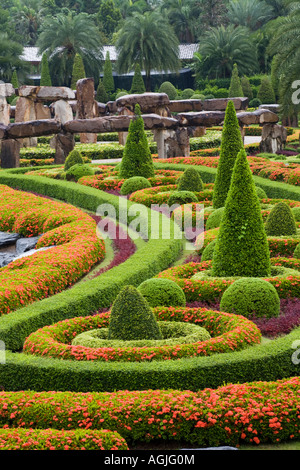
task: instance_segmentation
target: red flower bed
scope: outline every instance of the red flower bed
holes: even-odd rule
[[[14,261],[5,267],[0,269],[0,314],[5,314],[38,300],[60,292],[73,284],[91,270],[92,266],[103,259],[105,255],[105,245],[103,240],[97,236],[95,223],[91,217],[73,206],[56,202],[27,193],[13,190],[1,185],[0,218],[0,230],[19,233],[27,237],[42,235],[37,244],[37,248],[52,247],[48,249]]]
[[[119,391],[112,393],[31,392],[0,392],[0,425],[21,428],[90,429],[111,429],[116,431],[128,442],[149,442],[157,440],[185,442],[200,446],[239,445],[244,443],[256,445],[263,443],[275,443],[299,438],[300,398],[300,377],[294,377],[275,382],[259,382],[226,385],[214,389],[205,389],[198,392],[169,390]]]
[[[75,336],[91,329],[108,328],[110,311],[89,317],[69,319],[41,329],[31,334],[24,343],[24,352],[30,354],[51,357],[58,357],[62,359],[113,361],[143,361],[179,359],[183,357],[206,356],[213,354],[233,351],[242,349],[247,346],[260,342],[260,332],[252,322],[241,316],[201,309],[159,307],[153,310],[159,321],[178,321],[198,324],[208,330],[212,338],[206,341],[189,344],[180,344],[173,346],[134,347],[104,348],[92,348],[72,345],[71,343]]]
[[[118,433],[106,430],[90,430],[90,431],[78,429],[74,430],[68,430],[42,429],[38,430],[32,429],[12,429],[6,428],[0,430],[0,450],[30,450],[39,451],[44,450],[49,451],[54,450],[59,451],[72,450],[70,451],[85,450],[93,451],[98,450],[129,450],[126,442]]]

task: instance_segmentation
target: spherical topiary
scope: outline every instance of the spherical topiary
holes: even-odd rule
[[[208,244],[204,249],[201,256],[201,262],[204,261],[208,261],[213,259],[213,255],[216,243],[216,240],[214,240]]]
[[[83,164],[84,162],[84,161],[79,151],[75,149],[70,152],[65,161],[64,170],[65,171],[69,170],[70,168],[76,164]]]
[[[90,165],[84,164],[76,164],[67,170],[65,174],[66,180],[71,181],[76,181],[76,182],[81,178],[85,176],[90,176],[94,175],[94,171]]]
[[[199,192],[203,190],[203,183],[199,173],[195,168],[189,168],[184,171],[183,175],[179,178],[177,190],[180,191],[186,191]]]
[[[263,317],[269,318],[276,317],[280,314],[280,298],[274,286],[269,282],[265,280],[257,278],[241,278],[229,286],[225,291],[221,299],[220,310],[226,312],[244,316],[248,318],[254,316],[258,318]]]
[[[108,339],[131,340],[154,339],[162,339],[162,335],[159,326],[152,310],[149,304],[139,291],[134,287],[129,285],[124,287],[118,295],[113,303],[110,315],[109,326]]]
[[[182,205],[194,202],[198,202],[198,198],[197,198],[196,194],[190,191],[173,191],[168,200],[168,204],[169,206],[176,205]]]
[[[206,230],[210,230],[219,227],[221,223],[224,211],[224,207],[222,207],[215,210],[208,216],[205,227]]]
[[[296,222],[293,214],[289,205],[285,202],[281,201],[275,205],[271,211],[266,221],[265,226],[266,232],[268,236],[288,236],[295,235],[297,232]]]
[[[256,191],[257,195],[259,198],[260,199],[266,199],[267,197],[267,195],[263,189],[259,187],[256,187]]]
[[[186,298],[184,293],[180,286],[172,280],[166,279],[156,278],[152,278],[154,279],[149,279],[143,282],[138,288],[139,291],[148,302],[151,307],[166,306],[164,307],[177,306],[186,306]]]
[[[177,97],[177,90],[174,85],[170,82],[168,81],[166,81],[162,83],[159,89],[159,92],[162,93],[166,93],[168,96],[170,100],[175,100]]]
[[[139,190],[151,187],[151,183],[146,178],[136,176],[138,177],[132,177],[126,180],[125,181],[121,187],[120,191],[121,195],[127,195]]]
[[[181,95],[181,99],[184,100],[191,99],[191,98],[194,94],[194,90],[190,88],[187,88],[183,90]]]
[[[196,94],[192,95],[190,99],[194,99],[203,100],[205,99],[205,95],[198,93],[194,93]]]

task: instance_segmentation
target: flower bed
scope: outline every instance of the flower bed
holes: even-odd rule
[[[88,451],[103,450],[129,450],[126,442],[118,433],[106,430],[84,430],[80,429],[72,430],[40,429],[37,430],[20,428],[14,429],[6,428],[0,430],[0,450],[16,450],[20,451],[24,450],[39,451],[44,450],[49,451],[53,450],[58,451],[63,451],[68,450],[75,451],[90,450]]]
[[[299,394],[300,380],[298,376],[274,382],[254,381],[250,383],[222,385],[214,390],[210,388],[195,392],[191,391],[168,390],[120,391],[109,393],[96,393],[44,392],[24,391],[12,393],[0,392],[0,418],[1,426],[28,428],[79,429],[90,428],[88,432],[99,429],[112,429],[119,433],[128,444],[135,442],[153,442],[158,439],[168,442],[184,442],[198,446],[216,446],[227,445],[238,446],[242,444],[278,443],[282,441],[299,439],[300,398]],[[119,439],[120,445],[124,445],[124,441]]]
[[[182,344],[134,347],[112,347],[95,348],[72,345],[72,339],[81,333],[90,330],[108,327],[110,312],[83,318],[77,318],[61,322],[39,330],[29,336],[24,343],[24,353],[64,359],[71,359],[79,361],[136,361],[171,360],[194,356],[209,355],[243,349],[248,346],[260,342],[260,333],[253,323],[240,316],[201,309],[176,308],[172,307],[166,308],[158,307],[153,310],[159,321],[168,321],[194,323],[206,329],[213,337],[207,340],[194,343]]]
[[[93,265],[102,260],[105,255],[105,243],[96,233],[96,225],[92,218],[80,210],[65,204],[44,199],[31,194],[13,190],[1,184],[0,189],[1,195],[0,208],[1,212],[0,221],[0,230],[17,233],[25,237],[31,237],[40,235],[36,248],[52,247],[47,250],[38,252],[28,257],[17,259],[5,267],[0,269],[0,311],[2,315],[9,313],[25,305],[62,291],[73,284],[90,271]]]

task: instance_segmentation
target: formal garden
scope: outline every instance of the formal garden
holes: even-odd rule
[[[300,450],[300,149],[299,102],[295,100],[298,60],[299,5],[291,0],[147,1],[0,1],[0,131],[1,157],[0,180],[0,450],[94,451],[125,452],[144,451],[175,452],[185,450],[230,449],[242,452],[257,450]],[[41,60],[37,68],[22,59],[23,45],[30,49],[38,46]],[[178,47],[199,44],[192,60],[178,60]],[[116,62],[101,50],[104,43],[112,45],[119,54]],[[179,81],[187,70],[192,71],[193,85]],[[139,37],[153,38],[139,43]]]

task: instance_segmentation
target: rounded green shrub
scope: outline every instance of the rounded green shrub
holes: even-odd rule
[[[265,191],[261,188],[256,186],[256,192],[259,199],[266,199],[267,197],[267,195]]]
[[[190,88],[187,88],[183,90],[181,94],[181,99],[184,100],[191,99],[191,98],[194,94],[194,90]]]
[[[289,236],[297,234],[297,230],[295,218],[291,209],[287,203],[283,201],[281,201],[274,206],[269,215],[266,221],[265,226],[266,232],[268,236]]]
[[[204,249],[201,256],[201,262],[204,261],[208,261],[213,259],[213,255],[216,243],[216,240],[214,240],[208,244]]]
[[[159,89],[159,92],[162,93],[166,93],[168,96],[170,100],[175,100],[177,97],[177,90],[174,85],[170,82],[168,81],[166,81],[162,83]]]
[[[84,162],[84,161],[79,151],[75,149],[70,152],[65,161],[64,170],[65,171],[69,170],[70,168],[76,164],[83,164]]]
[[[262,104],[261,100],[257,98],[253,98],[249,103],[249,108],[257,108]]]
[[[300,242],[296,247],[294,251],[293,257],[297,259],[300,259]]]
[[[145,340],[143,339],[155,340],[162,339],[162,335],[157,321],[149,304],[139,291],[133,286],[128,285],[123,288],[116,298],[112,306],[109,323],[108,339],[121,340],[125,341],[132,340]]]
[[[76,182],[81,178],[85,176],[90,176],[94,175],[94,171],[92,167],[90,165],[84,164],[76,164],[67,170],[65,174],[66,180],[71,181],[76,181]]]
[[[121,187],[120,191],[121,195],[127,195],[132,193],[136,191],[151,187],[151,183],[146,178],[137,176],[136,177],[132,177],[126,180],[125,181]]]
[[[221,299],[220,310],[226,312],[244,316],[244,317],[249,318],[254,316],[258,318],[265,317],[267,318],[276,317],[280,314],[280,298],[274,286],[269,282],[263,279],[253,278],[243,278],[236,281],[226,289]]]
[[[300,207],[293,207],[295,208],[291,208],[291,210],[293,214],[296,221],[296,222],[300,222]]]
[[[196,94],[192,95],[190,99],[194,99],[203,100],[205,99],[205,95],[200,93],[194,93]]]
[[[195,202],[195,203],[199,201],[195,193],[190,191],[173,191],[168,200],[168,205],[170,206],[178,204],[178,205],[182,205]]]
[[[215,228],[220,227],[224,211],[224,207],[222,207],[215,210],[208,216],[205,227],[207,231]]]
[[[177,306],[186,306],[186,298],[184,293],[180,286],[172,280],[156,278],[152,278],[154,279],[149,279],[140,284],[138,288],[139,291],[147,301],[151,307],[166,306],[164,307]]]
[[[203,190],[203,183],[200,175],[198,171],[194,168],[187,168],[179,179],[178,182],[177,190],[180,191],[186,191],[199,192]]]

